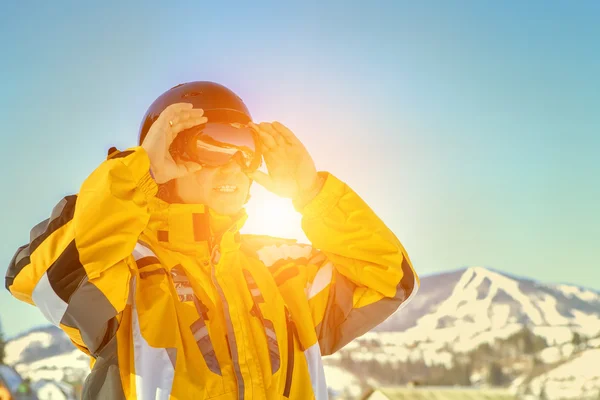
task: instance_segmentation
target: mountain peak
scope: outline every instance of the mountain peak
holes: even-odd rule
[[[541,283],[532,279],[516,277],[484,266],[474,266],[454,271],[422,278],[419,292],[411,302],[378,327],[377,331],[404,331],[407,335],[407,340],[440,340],[459,345],[470,346],[482,341],[497,336],[506,337],[527,326],[537,334],[546,338],[549,343],[569,341],[575,331],[588,336],[593,336],[600,332],[600,294],[594,291],[563,284],[558,285]]]

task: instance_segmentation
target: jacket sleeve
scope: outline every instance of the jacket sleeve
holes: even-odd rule
[[[288,244],[275,244],[257,251],[274,276],[276,282],[285,282],[285,276],[296,276],[296,282],[300,281],[303,287],[295,286],[296,291],[304,290],[304,295],[308,301],[313,327],[316,331],[322,355],[333,354],[355,338],[362,335],[385,320],[403,305],[418,291],[419,279],[402,244],[373,211],[351,188],[331,174],[320,173],[326,180],[319,194],[302,208],[295,206],[302,215],[302,228],[312,245]]]
[[[5,287],[18,299],[38,307],[48,320],[65,331],[78,348],[94,356],[115,332],[122,312],[126,306],[129,288],[131,255],[140,234],[149,221],[148,199],[156,194],[157,186],[149,173],[149,160],[143,148],[137,147],[130,150],[121,152],[115,151],[85,180],[80,189],[79,194],[65,197],[53,210],[50,218],[40,223],[31,230],[29,243],[19,248],[11,261],[6,274]]]

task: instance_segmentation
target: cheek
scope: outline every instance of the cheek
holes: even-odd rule
[[[204,171],[203,170],[204,173],[201,172],[196,175],[195,183],[200,190],[205,193],[209,193],[211,192],[212,184],[212,176]]]

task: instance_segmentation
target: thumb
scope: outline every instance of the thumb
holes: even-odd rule
[[[257,182],[268,190],[272,192],[274,191],[275,186],[273,181],[271,177],[267,174],[261,171],[255,170],[257,171],[249,172],[248,171],[247,176]]]

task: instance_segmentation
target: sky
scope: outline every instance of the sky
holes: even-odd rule
[[[82,182],[104,159],[111,145],[123,149],[136,145],[139,126],[146,109],[157,96],[178,83],[199,80],[219,81],[241,95],[256,121],[280,121],[294,131],[313,156],[318,169],[331,172],[352,187],[400,238],[418,274],[425,275],[471,266],[483,266],[548,283],[570,283],[600,290],[600,23],[600,1],[440,1],[417,1],[199,2],[75,2],[3,2],[0,8],[0,126],[0,186],[3,192],[0,198],[0,273],[2,277],[16,249],[29,240],[29,229],[47,217],[61,197],[77,192]],[[250,216],[244,232],[306,239],[300,227],[300,217],[286,199],[278,199],[255,184],[247,209]],[[0,323],[8,337],[46,322],[35,307],[20,303],[5,290],[0,291]]]

